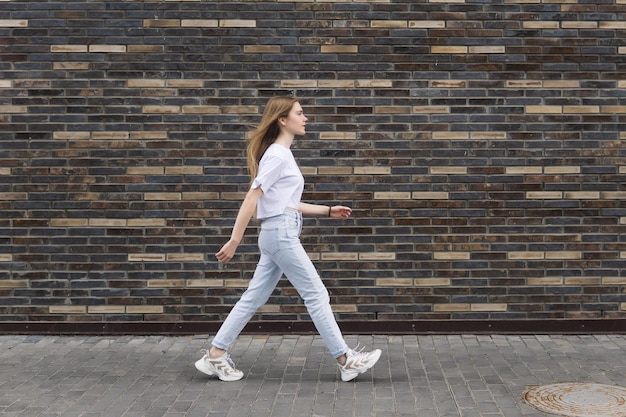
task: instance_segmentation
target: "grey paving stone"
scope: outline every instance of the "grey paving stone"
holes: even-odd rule
[[[241,336],[230,353],[246,375],[242,381],[225,383],[197,372],[192,364],[211,340],[206,337],[108,337],[0,336],[0,416],[61,416],[65,417],[118,416],[290,417],[401,416],[475,416],[532,417],[544,415],[523,402],[521,396],[527,386],[566,381],[590,382],[626,386],[626,335],[541,336],[467,335],[348,336],[350,346],[360,345],[383,348],[383,357],[373,370],[348,383],[341,382],[334,359],[329,356],[319,336]]]

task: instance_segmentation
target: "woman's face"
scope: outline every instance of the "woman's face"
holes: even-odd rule
[[[306,132],[306,123],[308,119],[304,114],[303,110],[299,102],[295,102],[292,107],[287,117],[280,118],[282,128],[285,132],[289,133],[295,136],[298,135],[304,135]]]

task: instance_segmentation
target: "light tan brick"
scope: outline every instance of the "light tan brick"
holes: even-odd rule
[[[539,88],[543,87],[543,82],[540,80],[510,80],[505,82],[505,84],[507,88]]]
[[[245,288],[249,285],[249,280],[241,279],[226,279],[228,280],[224,280],[224,287],[231,288]]]
[[[152,218],[145,219],[141,218],[135,219],[128,219],[128,227],[162,227],[166,225],[166,219]]]
[[[601,283],[601,277],[565,277],[565,285],[583,286],[600,285]]]
[[[126,306],[126,314],[162,314],[164,310],[164,306],[150,305],[135,305],[131,306]]]
[[[377,278],[376,281],[376,286],[385,287],[395,287],[393,286],[411,287],[413,284],[413,280],[409,278],[404,279],[400,278]]]
[[[146,114],[160,114],[158,113],[167,114],[175,114],[180,113],[181,109],[180,106],[175,106],[171,105],[167,106],[147,105],[142,107],[142,112]]]
[[[444,278],[415,278],[414,281],[414,285],[420,287],[441,287],[450,286],[450,279]]]
[[[147,281],[147,288],[168,288],[183,287],[186,282],[182,279],[168,279],[158,280],[152,279]]]
[[[326,53],[351,54],[358,53],[358,45],[322,45],[320,49],[320,53]]]
[[[578,166],[548,166],[544,167],[544,173],[549,174],[576,174],[580,173],[580,167]]]
[[[0,80],[0,88],[11,88],[12,85],[12,81],[10,80]]]
[[[182,195],[180,194],[182,193],[171,193],[163,192],[161,193],[145,193],[144,196],[144,200],[147,201],[172,201],[181,200]]]
[[[433,139],[442,140],[454,140],[461,139],[459,140],[468,139],[470,136],[469,132],[463,132],[459,131],[457,132],[437,131],[439,132],[434,132],[432,133],[432,137]]]
[[[53,133],[53,138],[55,139],[66,140],[85,140],[90,138],[92,133],[88,132],[68,132],[58,131]]]
[[[28,280],[13,280],[15,279],[6,280],[2,279],[4,280],[0,280],[0,288],[27,288],[29,283]],[[1,262],[1,257],[0,260]]]
[[[343,253],[336,253],[330,252],[328,253],[322,253],[321,258],[322,260],[331,261],[353,261],[358,260],[358,253],[345,252]]]
[[[51,45],[50,47],[50,51],[54,53],[83,53],[88,51],[88,46],[86,45]]]
[[[562,113],[562,106],[550,105],[529,105],[525,107],[526,113],[533,114],[555,114]]]
[[[470,311],[489,312],[506,312],[508,309],[508,305],[505,303],[472,303],[470,306]]]
[[[204,85],[204,81],[200,79],[171,79],[166,81],[166,87],[179,88],[202,88]]]
[[[433,255],[433,259],[438,260],[469,260],[470,258],[470,253],[468,252],[457,252],[448,251],[444,252],[434,252]]]
[[[354,173],[352,167],[340,166],[330,166],[328,167],[320,167],[315,171],[317,172],[321,175],[350,175]]]
[[[559,286],[563,285],[564,281],[563,277],[539,277],[535,278],[528,278],[526,283],[530,286]]]
[[[626,29],[626,22],[624,21],[600,21],[599,24],[599,28],[602,29]]]
[[[89,45],[89,52],[96,53],[125,53],[126,51],[126,46],[124,45]]]
[[[520,174],[524,175],[529,174],[527,175],[534,174],[542,174],[542,166],[509,166],[505,168],[506,174],[513,175]]]
[[[244,46],[244,52],[247,53],[274,53],[272,54],[280,53],[281,49],[282,48],[278,45],[248,45]]]
[[[0,201],[24,201],[28,200],[28,193],[24,192],[3,192],[5,193],[0,193]]]
[[[582,253],[578,251],[546,251],[545,254],[545,258],[548,259],[582,259]]]
[[[167,260],[175,262],[177,261],[182,262],[200,262],[204,261],[205,257],[204,253],[171,253],[167,255]]]
[[[447,27],[446,26],[446,22],[443,20],[420,20],[416,21],[409,21],[408,23],[408,27],[410,28],[414,28],[418,29],[423,28],[435,28],[439,29]]]
[[[618,53],[621,54],[626,54],[626,47],[622,46],[621,46],[619,47],[618,48]]]
[[[512,251],[507,253],[508,259],[528,260],[537,259],[544,259],[545,255],[543,251]]]
[[[601,106],[602,112],[603,113],[611,113],[622,114],[626,114],[626,106]]]
[[[505,139],[508,137],[507,132],[500,132],[494,131],[492,132],[471,132],[470,138],[471,137],[472,139],[483,140],[481,139],[488,140],[494,140]]]
[[[159,79],[128,79],[127,82],[127,86],[131,88],[144,88],[165,87],[165,80]]]
[[[164,51],[164,47],[161,45],[127,45],[127,52],[132,53],[161,53]]]
[[[468,50],[468,46],[431,46],[431,53],[436,54],[467,54]]]
[[[248,106],[244,105],[239,105],[237,106],[223,106],[221,109],[223,114],[258,114],[259,110],[258,106],[254,106],[252,105]]]
[[[580,81],[576,80],[544,80],[542,85],[546,88],[579,88],[580,86]]]
[[[127,167],[126,172],[130,175],[163,175],[165,172],[165,168],[157,166],[139,166],[135,167]]]
[[[58,70],[87,70],[90,68],[91,64],[87,62],[57,62],[53,63],[53,69]]]
[[[86,313],[86,306],[81,306],[61,305],[56,306],[49,306],[48,310],[50,314],[82,314]]]
[[[357,138],[357,137],[356,133],[352,132],[321,132],[320,135],[320,139],[329,140],[352,140]]]
[[[220,114],[221,111],[219,106],[211,105],[186,105],[182,107],[182,112],[188,114]]]
[[[216,19],[182,19],[181,22],[181,26],[184,27],[218,27],[218,20]]]
[[[411,193],[409,192],[375,192],[374,195],[374,199],[379,200],[406,200],[411,199]]]
[[[252,28],[257,26],[256,20],[234,19],[224,19],[219,21],[219,27],[243,28]]]
[[[377,114],[410,114],[411,112],[411,107],[409,106],[375,106],[374,109],[374,113]]]
[[[448,304],[435,304],[432,309],[436,312],[457,312],[470,311],[470,304],[466,303],[452,303]]]
[[[165,168],[165,175],[199,175],[203,174],[204,167],[200,166],[171,166]]]
[[[575,192],[571,191],[573,192],[564,192],[564,198],[567,199],[582,199],[580,200],[586,199],[584,200],[593,199],[599,199],[600,197],[600,192],[594,191],[585,191]]]
[[[522,23],[522,27],[526,29],[558,29],[559,27],[559,22],[557,21],[526,21]]]
[[[602,284],[607,285],[626,285],[626,277],[622,277],[616,276],[614,277],[602,277]]]
[[[0,105],[0,114],[5,113],[26,113],[28,112],[28,108],[27,106],[19,105]]]
[[[412,108],[412,112],[416,114],[421,113],[426,113],[430,114],[439,113],[450,113],[450,110],[449,106],[415,106]]]
[[[463,166],[433,166],[429,168],[431,175],[460,175],[467,174],[467,167]]]
[[[529,199],[560,199],[563,197],[563,193],[560,191],[530,191],[526,192],[526,198]]]
[[[563,113],[569,114],[574,113],[584,114],[585,113],[599,113],[600,111],[600,107],[598,106],[563,106]]]
[[[167,139],[168,137],[168,133],[164,131],[139,131],[135,132],[130,132],[130,138],[133,139],[149,140],[150,139]]]
[[[88,225],[88,219],[82,218],[76,218],[72,219],[64,218],[55,218],[50,220],[50,226],[55,227],[83,227]]]
[[[467,81],[463,80],[431,80],[430,83],[431,88],[465,88],[467,84]]]
[[[220,194],[216,192],[182,192],[182,200],[188,201],[207,200],[218,200]]]
[[[127,132],[118,132],[104,131],[102,132],[93,132],[91,137],[95,140],[122,140],[129,139],[131,133]]]
[[[13,255],[11,254],[0,254],[0,262],[12,262],[13,260]]]
[[[405,28],[408,26],[408,22],[404,20],[371,20],[370,24],[372,28]]]
[[[128,257],[128,261],[131,262],[161,262],[165,261],[165,254],[129,254]]]
[[[412,192],[412,196],[411,194],[412,199],[417,200],[445,200],[449,199],[449,195],[448,192]]]
[[[598,22],[592,21],[562,21],[561,24],[561,28],[566,29],[593,29],[598,27]]]
[[[383,175],[390,174],[391,172],[391,167],[381,166],[373,166],[371,167],[354,167],[354,174],[359,175]]]
[[[506,47],[503,45],[494,45],[492,46],[470,46],[469,49],[469,53],[472,54],[502,54],[506,52]]]
[[[181,21],[178,19],[144,19],[143,22],[143,27],[178,27],[181,25]]]
[[[6,168],[0,167],[0,175],[11,175],[11,168]],[[26,194],[25,192],[24,194]]]
[[[28,20],[22,19],[0,19],[0,27],[4,28],[15,27],[21,28],[24,27],[28,27]]]
[[[363,252],[358,254],[359,260],[376,261],[383,260],[396,260],[396,254],[391,252]]]
[[[315,80],[282,80],[281,83],[281,87],[286,88],[316,88],[317,86],[317,81]]]
[[[89,224],[90,226],[99,227],[126,227],[127,225],[127,220],[125,219],[103,219],[96,218],[92,219],[89,219]]]
[[[332,305],[332,309],[334,312],[343,313],[341,312],[346,313],[357,312],[358,310],[356,305],[348,305],[334,304]]]
[[[126,310],[125,311],[125,306],[109,305],[99,305],[97,306],[88,306],[87,313],[92,314],[124,314]]]
[[[224,280],[220,279],[190,279],[186,281],[186,286],[190,288],[199,287],[223,287],[224,285]]]
[[[319,80],[318,84],[320,88],[353,88],[355,85],[355,81],[353,80]]]
[[[626,192],[622,192],[618,191],[615,192],[608,191],[604,192],[601,192],[601,198],[609,200],[613,199],[626,200]]]
[[[364,79],[360,79],[355,81],[355,87],[360,88],[386,88],[393,87],[393,83],[391,80],[371,79],[373,80]]]

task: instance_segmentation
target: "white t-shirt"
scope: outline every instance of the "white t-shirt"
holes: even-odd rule
[[[262,219],[278,215],[284,213],[287,207],[298,208],[304,187],[304,179],[290,149],[278,144],[274,143],[266,150],[260,161],[258,173],[251,186],[252,189],[260,187],[263,192],[257,204],[257,218]]]

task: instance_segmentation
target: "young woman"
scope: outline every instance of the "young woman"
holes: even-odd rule
[[[267,104],[260,123],[249,139],[247,147],[248,168],[253,181],[239,210],[230,239],[215,255],[220,263],[225,264],[232,259],[255,210],[261,222],[258,243],[261,254],[257,267],[247,289],[233,308],[216,335],[209,350],[194,364],[198,370],[209,375],[216,375],[221,381],[235,381],[243,378],[243,372],[235,368],[228,352],[229,348],[258,309],[267,302],[283,273],[303,299],[309,314],[332,355],[336,358],[343,381],[350,381],[373,366],[382,354],[379,349],[368,352],[349,349],[337,324],[330,306],[329,294],[299,239],[302,228],[302,216],[326,216],[342,219],[349,218],[352,209],[344,206],[326,206],[304,203],[300,201],[304,186],[304,180],[290,149],[296,135],[304,135],[307,119],[298,100],[292,97],[273,97]]]

